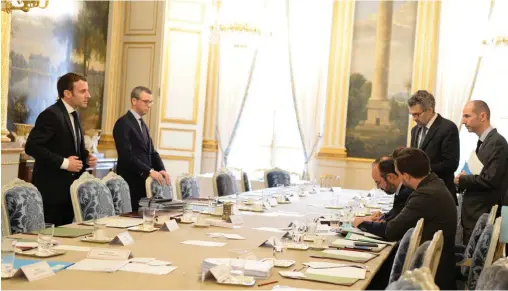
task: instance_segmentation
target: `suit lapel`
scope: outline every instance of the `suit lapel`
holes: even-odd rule
[[[418,126],[414,126],[411,133],[411,147],[416,148],[417,148],[417,139],[420,131],[420,127]]]
[[[490,141],[490,140],[495,133],[497,133],[497,131],[498,130],[494,129],[489,132],[489,133],[480,147],[479,151],[478,152],[478,157],[484,165],[488,157],[486,157],[484,156],[486,153],[484,149]],[[485,159],[483,158],[485,157]]]
[[[134,115],[129,111],[127,113],[128,118],[130,121],[132,127],[134,127],[134,131],[136,132],[137,136],[141,143],[148,152],[148,148],[142,133],[141,130],[140,126]]]
[[[434,122],[428,131],[426,136],[421,147],[422,151],[424,149],[435,134],[437,131],[441,122],[441,115],[440,117],[439,113]]]

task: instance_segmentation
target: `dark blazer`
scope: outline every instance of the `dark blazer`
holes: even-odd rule
[[[83,162],[83,170],[79,173],[74,173],[60,169],[64,159],[70,156],[77,156],[72,125],[69,115],[62,100],[58,100],[55,104],[44,110],[38,117],[35,124],[28,137],[25,148],[26,153],[34,158],[35,162],[32,179],[32,182],[42,194],[46,221],[60,225],[61,223],[58,217],[59,213],[53,213],[54,208],[60,207],[61,211],[71,215],[71,221],[67,222],[72,223],[72,215],[73,211],[71,202],[70,191],[70,187],[74,180],[78,178],[83,171],[87,168],[88,151],[85,150],[83,132],[79,121],[78,124],[81,137],[80,150],[81,154],[80,158]]]
[[[432,240],[434,233],[442,229],[444,237],[444,246],[435,280],[437,285],[443,290],[456,289],[454,276],[450,276],[454,271],[455,266],[454,249],[457,220],[457,210],[454,202],[447,188],[442,180],[432,173],[427,176],[409,196],[405,206],[397,216],[388,222],[363,222],[358,227],[364,231],[375,230],[374,234],[379,235],[391,241],[396,241],[400,240],[409,228],[415,227],[417,222],[420,218],[424,218],[424,224],[421,243]]]
[[[131,201],[133,210],[137,210],[139,201],[142,197],[146,197],[145,181],[149,175],[151,169],[158,171],[165,170],[163,163],[158,153],[154,148],[153,142],[147,129],[149,139],[148,143],[145,142],[138,122],[132,113],[129,111],[118,119],[113,128],[113,134],[118,155],[117,169],[117,173],[124,178],[129,185],[131,197]]]
[[[456,188],[454,184],[454,174],[458,167],[460,159],[460,145],[458,129],[456,125],[451,121],[442,117],[438,114],[434,122],[428,131],[421,148],[429,157],[431,165],[431,171],[443,180],[452,195],[457,206]],[[420,135],[421,127],[416,125],[411,131],[411,147],[418,148],[418,136]]]
[[[508,199],[507,195],[508,185],[508,147],[506,139],[498,133],[495,128],[487,135],[478,152],[478,159],[483,163],[483,169],[479,175],[464,175],[459,178],[459,190],[464,190],[461,214],[463,227],[469,229],[473,229],[478,219],[483,213],[490,212],[492,206],[496,204],[508,205]]]
[[[395,195],[394,196],[394,201],[392,209],[388,212],[383,215],[382,219],[386,221],[389,221],[394,218],[401,212],[405,205],[408,197],[414,191],[410,188],[406,187],[402,185],[399,191],[400,192]]]

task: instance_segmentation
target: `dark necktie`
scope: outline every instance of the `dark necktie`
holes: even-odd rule
[[[142,132],[145,143],[146,144],[147,144],[148,146],[149,142],[148,127],[147,127],[142,118],[139,119],[141,126]]]
[[[423,127],[422,130],[422,132],[418,146],[419,149],[421,149],[427,133],[427,127]]]
[[[480,148],[483,142],[480,140],[478,140],[476,150],[475,151],[477,155],[478,153]]]
[[[78,113],[75,111],[74,111],[70,114],[73,116],[74,122],[75,141],[75,145],[77,156],[81,159],[80,151],[81,139],[81,134],[79,128],[79,120]]]

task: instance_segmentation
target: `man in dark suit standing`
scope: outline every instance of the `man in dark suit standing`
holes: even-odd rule
[[[433,95],[424,90],[420,90],[413,94],[408,101],[409,110],[410,114],[417,125],[411,129],[411,147],[420,149],[424,151],[430,159],[431,169],[438,177],[442,179],[452,195],[457,206],[456,188],[453,181],[455,172],[459,164],[460,158],[460,145],[458,129],[456,125],[451,121],[444,118],[435,112],[435,100]]]
[[[359,225],[352,224],[364,230],[363,224],[384,224],[383,227],[375,227],[373,229],[384,230],[384,233],[373,233],[384,237],[391,241],[401,240],[408,229],[416,226],[418,220],[424,217],[424,224],[421,242],[432,240],[433,236],[437,231],[442,230],[444,238],[444,245],[435,279],[437,285],[443,290],[456,290],[455,277],[449,275],[454,273],[455,265],[454,251],[457,217],[457,210],[453,200],[444,182],[434,173],[430,173],[430,163],[426,154],[422,150],[411,148],[397,149],[393,154],[397,174],[405,186],[414,190],[408,198],[405,206],[397,216],[388,222],[363,222]]]
[[[490,212],[492,206],[496,204],[507,205],[508,201],[506,195],[508,187],[508,146],[505,138],[501,135],[491,126],[490,119],[490,110],[488,106],[484,101],[477,100],[469,102],[464,108],[462,122],[470,132],[474,132],[479,138],[476,149],[476,153],[483,167],[479,175],[467,175],[462,171],[455,179],[455,184],[459,186],[459,190],[464,190],[461,214],[464,231],[464,243],[467,244],[476,223],[478,219],[483,213]]]
[[[142,117],[148,113],[153,102],[152,92],[147,88],[142,86],[138,86],[133,89],[131,93],[131,109],[115,123],[113,130],[113,134],[118,155],[117,173],[125,179],[128,184],[130,189],[131,201],[133,211],[138,211],[139,201],[142,197],[146,197],[145,180],[150,176],[161,184],[170,184],[170,178],[164,167],[163,163],[158,153],[154,148],[152,140],[149,133],[149,130]]]
[[[47,108],[39,115],[26,143],[25,149],[26,153],[35,159],[32,182],[38,188],[43,198],[44,214],[46,223],[52,223],[58,226],[72,223],[74,216],[70,193],[70,186],[88,166],[95,167],[97,159],[85,150],[83,134],[77,109],[87,107],[90,95],[86,78],[74,73],[67,73],[59,78],[57,82],[57,88],[59,99],[55,104]]]

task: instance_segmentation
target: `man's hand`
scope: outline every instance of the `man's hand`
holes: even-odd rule
[[[463,170],[460,174],[455,177],[454,182],[455,185],[459,185],[459,181],[461,176],[466,175],[466,174]]]
[[[367,221],[372,221],[372,217],[371,216],[368,216],[364,217],[355,217],[355,219],[354,219],[352,224],[354,227],[358,227],[362,222]]]
[[[81,160],[76,156],[70,156],[67,158],[69,162],[67,169],[68,171],[73,172],[80,172],[83,167],[83,164]]]
[[[89,168],[90,167],[95,167],[97,163],[97,158],[93,155],[89,154],[88,159]]]
[[[166,184],[166,185],[170,185],[170,177],[168,173],[164,170],[160,171],[160,172],[163,176],[165,180]]]
[[[383,213],[379,211],[376,211],[372,213],[371,216],[372,220],[370,221],[379,221],[381,217],[383,214]]]
[[[151,178],[155,180],[161,185],[165,184],[164,183],[164,178],[162,174],[159,172],[154,170],[150,172],[150,177],[153,177]]]

